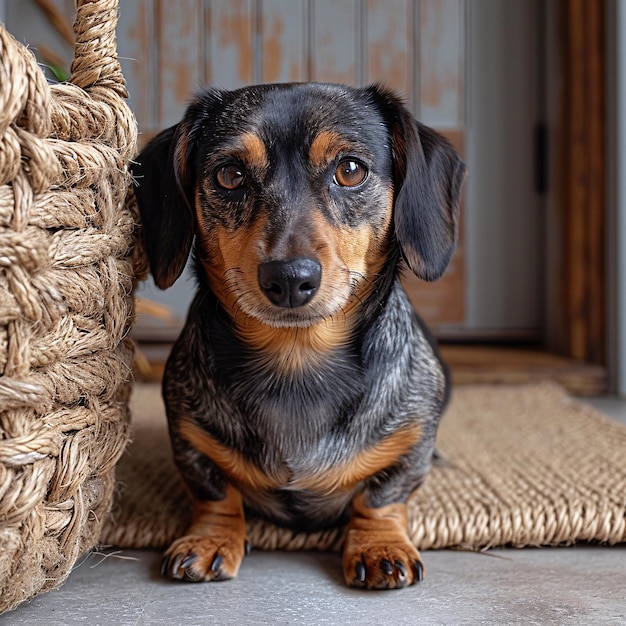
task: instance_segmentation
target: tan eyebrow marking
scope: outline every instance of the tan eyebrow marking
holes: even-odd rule
[[[344,137],[333,131],[322,131],[313,140],[309,149],[309,159],[311,164],[316,168],[324,166],[336,158],[339,153],[344,152],[352,152],[354,148]]]
[[[264,142],[256,133],[249,132],[242,135],[240,138],[244,153],[243,155],[244,159],[249,166],[262,171],[266,169],[269,165],[269,160]]]

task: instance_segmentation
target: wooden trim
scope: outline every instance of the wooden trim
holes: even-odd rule
[[[563,385],[570,393],[583,396],[599,395],[607,391],[606,369],[602,366],[585,363],[574,359],[553,354],[540,350],[525,348],[512,348],[493,346],[443,345],[440,352],[451,369],[453,385],[474,384],[525,384],[551,380]]]
[[[606,357],[606,271],[604,253],[606,211],[605,206],[605,93],[604,0],[560,0],[560,28],[563,85],[560,98],[561,128],[558,150],[558,206],[562,239],[562,253],[560,276],[563,336],[559,351],[569,356],[591,363],[604,364]]]

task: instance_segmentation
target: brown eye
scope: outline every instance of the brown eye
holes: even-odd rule
[[[229,190],[235,190],[240,188],[243,184],[245,176],[244,168],[234,164],[222,166],[217,172],[216,177],[217,184],[224,189]]]
[[[358,185],[364,181],[368,172],[365,166],[361,163],[352,159],[343,159],[339,164],[337,168],[333,179],[336,184],[345,187],[353,187]]]

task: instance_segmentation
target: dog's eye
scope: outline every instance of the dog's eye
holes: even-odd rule
[[[333,180],[336,184],[345,187],[353,187],[362,183],[367,176],[368,172],[367,168],[361,163],[353,159],[345,159],[340,161],[334,175]]]
[[[243,168],[234,164],[230,164],[220,167],[216,174],[216,180],[218,185],[224,189],[229,190],[234,190],[239,189],[243,185],[245,177],[245,172]]]

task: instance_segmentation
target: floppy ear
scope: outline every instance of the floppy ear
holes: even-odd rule
[[[417,122],[397,97],[390,92],[374,87],[377,97],[382,100],[392,138],[394,166],[394,225],[396,237],[404,259],[413,273],[427,281],[435,280],[443,274],[455,248],[458,230],[458,215],[461,185],[466,171],[464,163],[446,139],[431,129]]]
[[[135,193],[141,217],[144,242],[152,274],[158,287],[164,289],[170,287],[182,273],[192,246],[194,229],[194,219],[193,204],[194,184],[190,161],[192,153],[188,124],[184,121],[162,132],[150,142],[138,156],[132,169],[137,185]]]

